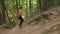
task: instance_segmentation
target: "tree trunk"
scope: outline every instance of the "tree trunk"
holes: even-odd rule
[[[3,19],[2,23],[5,23],[6,21],[5,10],[6,9],[4,0],[1,0],[1,4],[2,14],[2,21]]]
[[[18,12],[18,1],[16,0],[16,6]]]
[[[4,23],[2,22],[2,15],[0,11],[0,25]],[[0,10],[1,11],[1,10]]]
[[[19,1],[19,7],[20,5],[20,0]]]
[[[46,11],[48,7],[48,0],[41,0],[41,9],[42,11]]]
[[[26,13],[25,11],[26,15],[26,18],[28,18],[28,12],[27,11],[28,7],[27,0],[26,1]]]
[[[40,13],[41,7],[41,0],[37,0],[37,11],[39,11]]]
[[[29,0],[29,4],[30,16],[33,16],[31,15],[32,13],[32,6],[31,1],[33,0]]]

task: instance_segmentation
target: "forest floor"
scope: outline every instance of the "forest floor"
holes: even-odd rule
[[[47,20],[43,19],[44,20],[39,21],[39,24],[33,25],[29,24],[31,25],[27,24],[23,25],[23,28],[19,29],[19,26],[17,24],[14,28],[10,29],[2,29],[0,32],[0,34],[60,34],[60,7],[56,7],[54,8],[49,10],[45,13],[53,13],[53,15],[49,18],[51,19]],[[37,15],[36,14],[36,16],[37,16]],[[44,23],[46,24],[43,24]]]

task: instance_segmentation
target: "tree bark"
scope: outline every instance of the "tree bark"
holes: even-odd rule
[[[39,11],[40,13],[41,7],[41,0],[37,0],[37,11]]]
[[[5,8],[5,4],[4,0],[0,0],[2,12],[1,17],[2,15],[2,21],[3,19],[2,23],[5,23],[6,21],[5,10],[6,6]]]
[[[29,0],[29,4],[30,16],[32,16],[32,6],[31,1],[33,0]]]
[[[42,11],[46,11],[48,8],[48,0],[41,0],[41,9]]]

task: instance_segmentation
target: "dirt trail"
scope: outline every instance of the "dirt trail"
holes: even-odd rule
[[[58,13],[60,11],[60,7],[57,7],[50,10],[50,12],[54,13],[55,14],[55,18],[53,17],[51,18],[51,20],[49,21],[48,20],[45,20],[46,23],[45,25],[40,25],[40,24],[39,25],[31,26],[26,24],[26,25],[23,25],[23,28],[22,29],[19,29],[19,26],[17,25],[13,28],[12,29],[2,29],[2,31],[0,31],[0,34],[43,34],[43,32],[48,31],[53,26],[57,24],[60,24],[60,15],[57,14],[55,13]],[[52,34],[57,34],[57,33],[52,33]],[[54,11],[53,10],[54,10]],[[53,12],[52,11],[53,11]],[[48,12],[47,13],[48,13]]]

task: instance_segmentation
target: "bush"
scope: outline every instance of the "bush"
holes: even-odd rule
[[[6,23],[5,23],[4,27],[8,29],[9,29],[13,28],[16,24],[13,20],[12,22]]]

